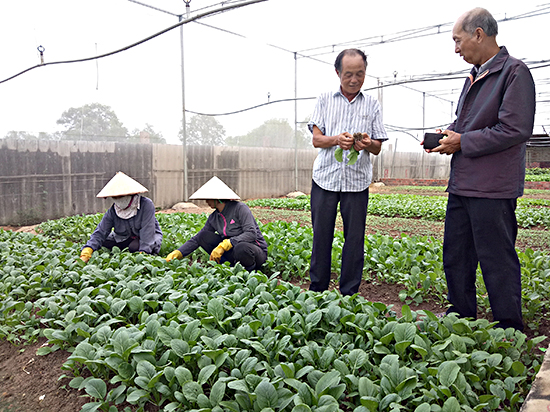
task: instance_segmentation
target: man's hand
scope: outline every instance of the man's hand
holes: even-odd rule
[[[461,134],[449,130],[445,130],[442,134],[448,135],[439,141],[440,145],[429,152],[437,152],[437,153],[450,155],[461,150]]]
[[[362,133],[363,138],[359,140],[355,140],[354,146],[357,151],[365,150],[372,153],[376,155],[380,152],[381,148],[381,141],[371,139],[367,133]]]
[[[354,145],[355,141],[353,137],[350,133],[346,132],[344,132],[337,136],[337,145],[343,149],[344,150],[350,150],[353,145]]]

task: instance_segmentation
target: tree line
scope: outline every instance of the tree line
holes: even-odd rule
[[[23,131],[11,131],[6,134],[5,138],[25,140],[75,140],[98,141],[111,141],[140,143],[156,143],[165,144],[166,140],[160,132],[155,131],[152,125],[146,123],[144,128],[130,131],[125,127],[111,107],[98,103],[92,103],[76,108],[71,108],[63,112],[61,116],[56,122],[61,130],[53,133],[40,132],[36,135]],[[243,136],[227,136],[224,126],[212,116],[192,115],[186,123],[186,145],[230,146],[290,147],[306,148],[311,147],[311,138],[306,126],[307,121],[300,123],[297,133],[286,119],[269,119]],[[183,127],[179,128],[178,139],[183,142]]]

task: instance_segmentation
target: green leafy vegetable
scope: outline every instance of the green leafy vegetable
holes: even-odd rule
[[[546,337],[531,338],[511,329],[496,329],[490,321],[458,319],[452,315],[439,319],[429,312],[415,312],[404,306],[402,318],[382,303],[370,302],[359,296],[342,296],[336,291],[313,293],[280,279],[285,276],[307,276],[312,244],[312,229],[288,221],[260,224],[270,249],[264,272],[247,272],[243,267],[212,264],[206,256],[167,263],[162,257],[131,254],[125,251],[96,251],[87,266],[77,259],[81,246],[66,238],[87,238],[95,225],[78,225],[79,218],[73,218],[74,227],[64,229],[65,239],[54,221],[47,224],[54,238],[0,230],[0,337],[14,341],[47,338],[44,355],[63,347],[70,353],[63,366],[73,388],[83,389],[91,401],[81,410],[113,411],[126,402],[143,411],[152,407],[161,410],[263,411],[382,410],[515,410],[528,392],[531,380],[540,367],[541,356],[533,347]],[[427,295],[444,296],[446,292],[441,260],[442,244],[433,238],[423,237],[368,235],[365,240],[365,274],[392,283],[404,284],[403,300],[420,300]],[[535,323],[537,315],[550,309],[550,258],[547,253],[528,251],[519,255],[522,265],[522,286],[526,319]],[[166,234],[164,247],[170,251],[205,224],[206,215],[158,215]],[[479,275],[478,298],[480,308],[490,307]],[[334,248],[342,249],[343,233],[335,232]],[[339,259],[332,260],[333,270],[339,272]]]

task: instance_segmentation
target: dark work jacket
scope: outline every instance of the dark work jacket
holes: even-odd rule
[[[120,243],[131,237],[135,237],[139,238],[139,251],[151,254],[158,254],[161,246],[163,235],[155,215],[155,207],[152,201],[148,198],[140,196],[140,207],[137,211],[136,215],[128,219],[122,219],[116,214],[114,204],[108,209],[87,243],[85,247],[89,247],[95,250],[99,250],[106,239],[113,240]]]
[[[216,210],[210,214],[205,225],[198,234],[193,237],[186,242],[178,249],[184,257],[191,253],[199,247],[197,239],[201,232],[206,231],[216,233],[223,239],[229,239],[233,247],[242,242],[247,242],[256,245],[261,248],[267,258],[267,244],[252,213],[247,205],[242,202],[236,201],[227,201],[222,212]]]
[[[457,113],[457,119],[447,128],[461,134],[461,150],[453,154],[449,182],[447,191],[453,194],[470,197],[511,199],[521,196],[524,190],[526,141],[531,137],[534,125],[535,105],[535,85],[529,70],[525,64],[509,55],[504,46],[486,69],[472,84],[471,79],[476,75],[473,69],[463,88]]]

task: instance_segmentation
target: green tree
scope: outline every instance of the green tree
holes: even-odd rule
[[[156,132],[150,124],[146,123],[145,127],[141,130],[136,128],[132,131],[131,136],[131,141],[141,143],[155,143],[166,144],[166,140],[163,137],[161,132]]]
[[[296,144],[295,137],[295,129],[290,125],[286,119],[271,119],[266,121],[261,125],[243,136],[229,137],[225,140],[228,145],[241,146],[266,147],[277,147],[294,148]],[[300,125],[297,132],[298,148],[302,148],[311,147],[311,140],[306,131],[307,129],[304,125]]]
[[[220,146],[225,144],[225,128],[212,116],[194,115],[186,125],[186,145],[199,145]],[[183,131],[181,127],[179,133],[179,138],[183,143]]]
[[[78,108],[71,108],[64,112],[56,123],[61,126],[64,130],[59,133],[60,139],[67,140],[113,141],[118,141],[127,139],[128,135],[128,131],[119,120],[114,111],[108,106],[97,103],[91,103]]]

